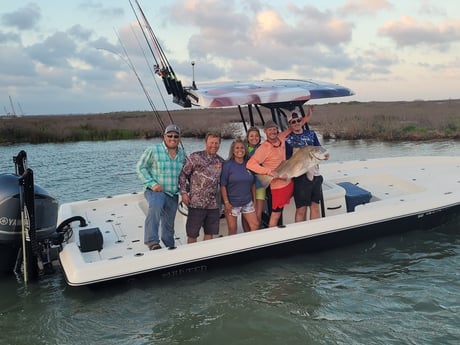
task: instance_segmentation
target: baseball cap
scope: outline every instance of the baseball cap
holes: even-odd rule
[[[288,122],[288,123],[293,119],[301,118],[301,115],[297,114],[299,113],[293,112],[290,114],[289,114],[287,118]]]
[[[180,130],[178,126],[174,124],[171,124],[167,126],[164,132],[164,134],[166,134],[170,132],[175,132],[179,134],[180,136]]]
[[[266,122],[265,121],[264,128],[265,129],[276,127],[278,128],[278,126],[274,121],[270,120]]]

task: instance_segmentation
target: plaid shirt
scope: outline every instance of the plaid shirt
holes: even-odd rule
[[[178,178],[186,157],[184,150],[179,146],[177,152],[175,159],[171,158],[164,142],[150,146],[145,149],[136,166],[137,173],[145,188],[152,188],[154,185],[159,184],[163,187],[164,192],[171,195],[175,195],[179,193],[178,182]]]

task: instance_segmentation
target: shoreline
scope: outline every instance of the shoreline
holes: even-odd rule
[[[32,115],[16,117],[1,117],[0,122],[0,145],[6,145],[22,143],[39,143],[139,139],[158,137],[162,134],[158,118],[166,125],[174,121],[182,130],[184,137],[192,137],[203,138],[208,131],[219,131],[223,138],[232,138],[241,119],[237,108],[220,108],[192,109],[155,112],[151,111],[125,111],[106,113],[74,115]],[[346,102],[315,105],[310,128],[322,135],[324,139],[355,140],[402,141],[439,140],[460,140],[460,99],[454,100],[395,102]],[[261,107],[262,112],[268,115],[268,109]],[[306,111],[307,103],[303,107]],[[260,121],[255,124],[262,125]]]

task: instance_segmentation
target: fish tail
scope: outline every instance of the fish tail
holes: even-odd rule
[[[272,180],[273,178],[272,176],[268,175],[256,174],[258,175],[256,175],[259,180],[264,188],[267,188]]]

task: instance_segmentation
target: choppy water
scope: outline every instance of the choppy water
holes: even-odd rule
[[[97,288],[69,288],[60,274],[49,276],[27,287],[14,277],[3,278],[0,284],[0,344],[458,344],[460,340],[460,235],[458,222],[423,232],[416,231],[315,254],[265,260],[225,269],[159,281],[147,276],[119,282]],[[34,171],[36,181],[63,202],[141,190],[141,185],[134,172],[134,165],[149,141],[137,141],[95,142],[0,147],[0,172],[13,172],[12,157],[22,149],[27,150],[29,165]],[[331,153],[331,161],[389,156],[420,155],[460,155],[460,142],[407,143],[325,142]],[[203,140],[185,140],[185,148],[189,152],[203,148]],[[227,157],[229,142],[224,140],[220,154]]]

